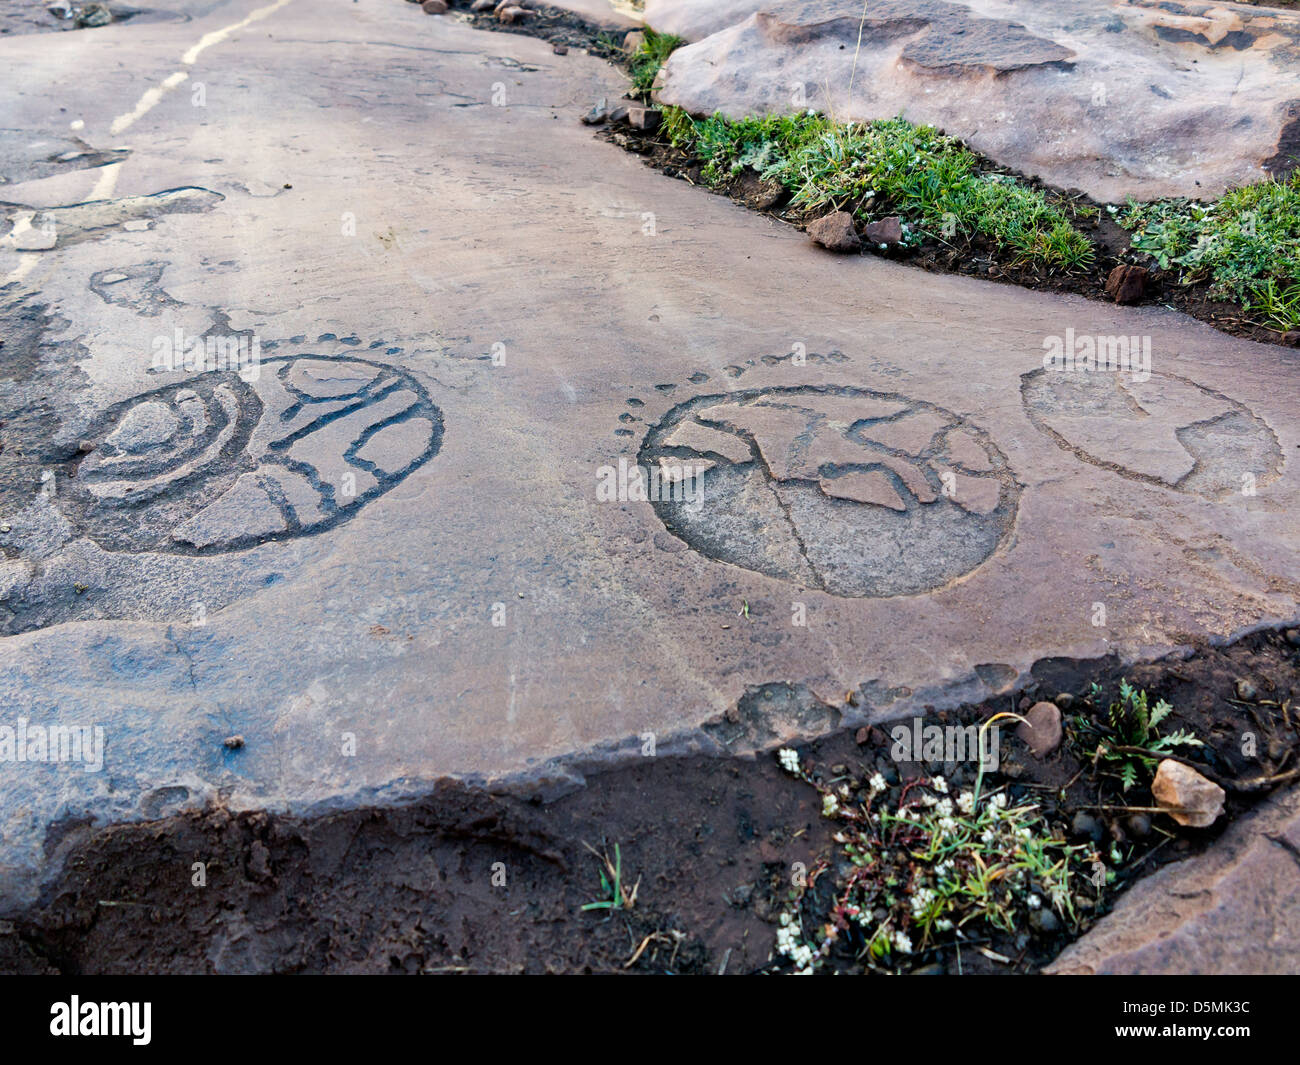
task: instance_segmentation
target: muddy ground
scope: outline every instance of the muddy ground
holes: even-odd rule
[[[792,898],[792,869],[827,869],[820,888],[829,897],[840,859],[816,790],[784,773],[770,752],[754,758],[649,757],[589,778],[587,786],[547,804],[526,793],[494,794],[445,779],[420,803],[304,818],[213,809],[152,822],[98,829],[65,824],[48,842],[66,849],[64,869],[36,907],[0,922],[0,972],[81,974],[244,972],[501,973],[755,973],[789,969],[773,948],[777,916]],[[1104,850],[1118,843],[1127,857],[1098,903],[1084,906],[1080,928],[992,933],[969,927],[962,939],[913,954],[890,972],[1036,972],[1108,910],[1125,887],[1160,865],[1198,853],[1265,794],[1295,778],[1300,744],[1300,630],[1254,634],[1229,647],[1201,649],[1187,658],[1122,669],[1114,659],[1039,662],[1030,688],[926,721],[981,721],[994,713],[1066,693],[1067,740],[1058,752],[1039,761],[1009,730],[1002,733],[1002,764],[985,785],[1038,801],[1056,833],[1087,844],[1075,818],[1082,809],[1095,819],[1092,842]],[[1141,820],[1106,805],[1148,806],[1153,800],[1143,785],[1122,794],[1112,776],[1094,772],[1076,741],[1072,717],[1104,720],[1104,708],[1085,702],[1094,681],[1110,692],[1121,676],[1176,707],[1167,728],[1190,728],[1207,743],[1188,757],[1228,787],[1227,811],[1211,829],[1181,829],[1162,813]],[[875,728],[829,736],[799,748],[805,765],[841,776],[884,771],[895,785],[944,771],[955,785],[968,784],[974,766],[893,762],[886,730]],[[615,912],[582,908],[605,897],[597,851],[613,857],[616,843],[632,908]],[[867,967],[846,941],[827,967],[859,973]],[[782,695],[774,686],[749,692],[750,708]],[[1257,736],[1256,757],[1241,754],[1246,731]],[[1278,778],[1263,788],[1239,785],[1261,777]]]

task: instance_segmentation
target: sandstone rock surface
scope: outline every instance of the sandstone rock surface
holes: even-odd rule
[[[1046,971],[1063,974],[1293,974],[1300,969],[1300,788],[1274,796],[1224,834],[1211,849],[1194,858],[1168,865],[1135,885],[1091,932],[1065,950]]]
[[[1181,826],[1209,827],[1223,811],[1225,791],[1193,768],[1167,758],[1159,764],[1152,786],[1152,792],[1158,804]]]
[[[1107,201],[1177,195],[1203,197],[1292,168],[1300,151],[1300,11],[1186,0],[867,0],[865,22],[862,2],[846,0],[646,0],[646,23],[696,42],[675,52],[664,68],[660,100],[697,113],[788,113],[811,107],[860,120],[897,116],[938,126],[1002,164]]]

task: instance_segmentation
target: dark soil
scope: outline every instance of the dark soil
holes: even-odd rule
[[[837,856],[816,790],[784,773],[770,754],[756,758],[652,757],[591,777],[585,787],[546,805],[526,794],[494,794],[444,780],[421,802],[307,818],[214,809],[152,822],[99,829],[63,825],[50,839],[68,853],[62,874],[34,908],[0,922],[0,971],[29,973],[374,972],[754,973],[789,967],[772,955],[776,916],[789,902],[794,864],[830,870],[805,897],[805,913],[834,893]],[[1094,680],[1112,693],[1120,675],[1176,706],[1167,728],[1190,728],[1209,745],[1191,756],[1229,788],[1227,812],[1211,830],[1182,829],[1159,813],[1139,839],[1126,812],[1095,809],[1110,804],[1151,805],[1151,796],[1140,784],[1121,797],[1116,780],[1094,772],[1072,740],[1041,762],[1004,730],[1001,769],[984,783],[1039,800],[1052,823],[1065,827],[1082,808],[1098,818],[1107,848],[1118,839],[1131,857],[1077,932],[1087,930],[1126,885],[1159,865],[1198,853],[1264,794],[1294,777],[1300,744],[1300,632],[1255,634],[1233,645],[1122,671],[1113,659],[1040,661],[1029,689],[926,721],[976,721],[1031,700],[1069,693],[1076,698],[1066,714],[1104,721],[1104,709],[1082,702]],[[969,935],[960,956],[952,943],[908,958],[911,972],[1034,972],[1049,961],[1078,933],[1063,929],[1055,934]],[[805,764],[862,777],[883,766],[902,778],[944,770],[958,784],[973,767],[895,764],[886,729],[833,734],[799,748]],[[636,894],[630,911],[582,911],[584,904],[609,897],[600,884],[601,863],[585,844],[612,857],[618,844],[626,892]],[[863,969],[847,939],[830,965],[849,972]],[[1286,779],[1246,791],[1236,782],[1279,774]],[[1240,754],[1246,730],[1258,736],[1257,758]],[[1240,679],[1254,685],[1251,702],[1235,698]],[[206,865],[206,886],[193,886],[195,862]],[[1003,963],[970,949],[986,943]]]
[[[625,28],[602,27],[583,19],[572,12],[557,8],[529,3],[529,12],[523,21],[512,23],[501,23],[490,10],[477,13],[468,10],[469,0],[454,0],[452,15],[478,29],[523,35],[542,39],[552,44],[560,54],[570,48],[587,51],[591,55],[613,61],[621,61],[626,58],[621,46],[623,36],[629,31]]]

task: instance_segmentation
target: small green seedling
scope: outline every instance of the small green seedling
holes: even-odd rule
[[[1109,728],[1100,728],[1091,722],[1086,724],[1095,733],[1102,733],[1099,741],[1090,753],[1095,765],[1098,761],[1118,765],[1123,790],[1127,791],[1137,782],[1140,773],[1153,774],[1160,755],[1170,753],[1174,748],[1204,746],[1190,730],[1178,730],[1162,736],[1157,728],[1173,710],[1173,706],[1161,698],[1152,708],[1147,693],[1130,685],[1125,678],[1119,684],[1119,699],[1110,704],[1108,715]],[[1092,690],[1094,701],[1101,693],[1100,687],[1094,683]]]
[[[584,841],[583,845],[602,862],[600,874],[602,898],[582,906],[581,911],[605,910],[611,912],[617,910],[631,910],[634,906],[639,887],[640,877],[629,892],[623,882],[621,863],[621,853],[619,844],[614,844],[614,857],[611,861],[606,851],[598,851]]]

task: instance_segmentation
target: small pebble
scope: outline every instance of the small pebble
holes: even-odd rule
[[[1150,835],[1151,829],[1151,819],[1146,813],[1136,813],[1129,816],[1126,823],[1128,831],[1135,839],[1143,839]]]
[[[1236,695],[1238,699],[1249,702],[1255,700],[1257,696],[1257,690],[1253,683],[1243,678],[1236,681],[1235,688]]]
[[[240,749],[245,745],[245,741],[243,735],[233,735],[226,738],[223,742],[225,747],[232,750]]]
[[[1072,834],[1077,837],[1088,837],[1094,842],[1100,842],[1104,834],[1104,827],[1098,819],[1085,811],[1077,811],[1074,816],[1071,823]]]

